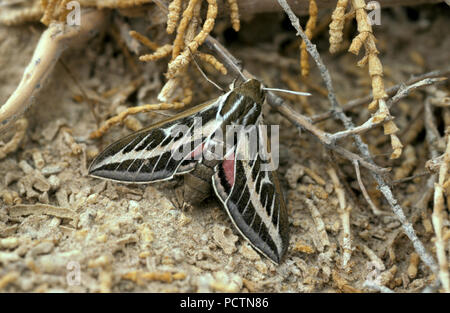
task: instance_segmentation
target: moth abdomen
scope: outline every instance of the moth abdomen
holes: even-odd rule
[[[184,185],[183,187],[184,201],[194,205],[199,204],[211,196],[212,186],[211,184],[214,173],[213,168],[201,163],[198,163],[193,171],[184,175]]]

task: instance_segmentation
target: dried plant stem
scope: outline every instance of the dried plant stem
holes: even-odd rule
[[[237,2],[237,0],[227,0],[228,5],[229,7],[232,27],[237,33],[240,29],[239,9]]]
[[[395,103],[399,102],[402,98],[406,97],[414,90],[418,88],[423,87],[429,86],[447,80],[447,78],[445,77],[438,77],[434,78],[426,78],[410,85],[406,86],[405,86],[401,83],[400,87],[397,92],[394,96],[387,100],[387,104],[388,108],[391,108]]]
[[[56,6],[58,4],[59,0],[41,0],[41,4],[44,9],[44,14],[42,18],[41,17],[41,21],[44,25],[49,26],[50,22],[52,21]]]
[[[355,13],[359,33],[353,40],[348,51],[356,55],[358,55],[361,48],[364,44],[365,50],[365,56],[358,62],[358,66],[363,66],[367,64],[372,83],[372,91],[374,100],[369,105],[369,110],[373,111],[378,110],[383,111],[390,116],[389,110],[384,101],[388,97],[385,91],[383,77],[383,67],[379,58],[378,57],[378,51],[376,47],[375,38],[373,34],[372,27],[366,11],[366,5],[365,0],[351,0],[352,5]],[[401,155],[403,146],[395,133],[399,131],[399,130],[392,119],[384,124],[384,131],[385,135],[389,135],[391,139],[391,143],[393,151],[390,157],[392,159],[397,159]]]
[[[78,214],[74,210],[67,208],[58,207],[51,205],[37,203],[35,204],[19,204],[8,208],[8,212],[11,217],[27,216],[28,215],[37,214],[35,215],[42,214],[49,215],[61,218],[73,219],[77,219]]]
[[[371,199],[366,189],[362,180],[358,161],[354,160],[353,162],[355,169],[356,174],[358,183],[360,187],[362,193],[367,202],[375,215],[380,215],[385,214],[385,213],[376,207],[376,206]]]
[[[363,244],[359,244],[359,249],[361,249],[363,253],[367,255],[367,256],[378,271],[384,271],[386,268],[382,260],[378,257],[374,251],[367,246]]]
[[[378,115],[375,115],[361,125],[356,127],[335,133],[330,137],[334,140],[336,140],[347,137],[351,135],[360,134],[369,130],[382,123],[389,118],[385,116],[381,118],[380,119]]]
[[[351,257],[352,253],[352,242],[350,224],[350,213],[352,208],[350,204],[348,206],[346,201],[344,189],[342,185],[339,180],[338,176],[334,168],[330,167],[328,171],[327,171],[334,185],[336,194],[338,198],[339,204],[339,216],[340,216],[343,228],[342,245],[343,250],[342,265],[343,268],[346,268]]]
[[[318,209],[313,200],[306,198],[304,200],[307,205],[309,209],[317,231],[320,239],[321,245],[322,246],[318,248],[320,252],[323,252],[324,248],[325,247],[330,245],[329,239],[325,228],[325,224]]]
[[[317,20],[318,10],[317,5],[315,0],[309,0],[309,18],[306,26],[305,33],[311,40],[316,26]],[[308,60],[309,56],[306,50],[306,44],[302,41],[300,49],[300,63],[302,76],[309,76],[309,68],[310,68]]]
[[[180,14],[182,7],[182,0],[173,0],[170,4],[168,8],[169,12],[168,14],[167,27],[166,29],[168,34],[172,34],[174,31],[178,22]]]
[[[433,208],[432,221],[436,237],[435,244],[437,257],[439,265],[439,277],[445,292],[450,294],[450,283],[448,263],[445,244],[447,242],[443,239],[444,223],[444,219],[443,217],[445,208],[443,187],[448,175],[448,165],[450,162],[450,134],[447,135],[447,145],[442,162],[441,161],[439,172],[438,181],[435,185],[434,196],[434,204]]]
[[[203,61],[210,64],[211,65],[218,71],[225,75],[227,74],[227,70],[225,66],[221,63],[212,55],[200,52],[197,52],[196,56],[197,56]]]
[[[99,9],[104,8],[126,8],[139,6],[148,3],[152,2],[152,0],[103,0],[99,1],[95,1],[95,4]],[[81,1],[85,1],[88,3],[93,1],[91,0],[83,0]]]
[[[93,139],[98,138],[104,135],[111,127],[115,125],[123,122],[129,115],[133,115],[139,113],[148,112],[157,110],[161,110],[178,109],[185,105],[182,103],[161,103],[157,104],[149,104],[136,107],[127,108],[127,109],[115,116],[107,120],[99,129],[95,131],[90,134],[89,138]]]
[[[169,55],[173,49],[172,45],[170,44],[166,44],[162,46],[157,48],[154,53],[150,54],[146,54],[139,57],[139,60],[144,62],[155,61],[159,59],[163,58]]]
[[[301,37],[306,44],[306,48],[309,53],[316,62],[317,66],[326,86],[328,93],[328,97],[334,111],[340,110],[334,89],[332,84],[331,77],[318,52],[315,45],[308,38],[301,28],[299,20],[290,8],[289,4],[284,0],[277,1],[285,11],[290,19],[291,23],[296,30],[297,31],[296,35]]]
[[[204,53],[198,52],[198,49],[208,37],[214,26],[216,17],[218,13],[218,6],[216,0],[206,0],[208,6],[205,23],[197,34],[201,20],[201,9],[202,1],[196,0],[189,0],[177,28],[177,34],[172,46],[167,46],[166,50],[160,51],[164,57],[172,52],[172,58],[168,65],[168,69],[166,75],[168,79],[158,96],[158,100],[165,102],[177,102],[177,93],[181,85],[183,96],[182,103],[189,104],[192,98],[191,80],[187,73],[188,66],[195,54],[205,62],[210,64],[217,70],[226,75],[227,69],[214,56]],[[182,8],[182,3],[177,0],[172,1],[168,8],[161,0],[154,0],[154,3],[164,12],[168,14],[168,24],[167,29],[169,33],[174,30]],[[233,26],[237,31],[239,27],[239,16],[236,1],[229,1],[230,11]],[[153,56],[159,56],[158,49],[153,55],[141,56],[141,61],[151,61],[155,59]]]
[[[194,14],[194,11],[195,7],[199,1],[200,0],[190,0],[187,7],[184,11],[182,15],[182,18],[179,25],[178,25],[176,38],[175,39],[173,43],[172,59],[175,59],[181,52],[184,47],[184,37],[188,26]]]
[[[441,77],[443,77],[450,74],[450,67],[445,70],[440,70],[432,71],[410,79],[404,83],[398,84],[394,86],[387,89],[386,92],[389,96],[393,96],[401,90],[394,102],[393,98],[388,99],[387,104],[389,108],[390,108],[402,98],[408,95],[414,90],[421,87],[430,85],[435,83],[441,81]],[[343,111],[348,111],[353,109],[361,105],[369,103],[373,100],[373,96],[370,95],[365,97],[353,100],[349,102],[342,106]],[[333,112],[331,109],[330,111],[316,115],[311,117],[311,120],[315,123],[319,122],[332,117]]]
[[[351,119],[347,117],[340,107],[335,94],[330,75],[321,58],[315,46],[309,40],[302,30],[298,19],[291,9],[288,3],[284,0],[277,0],[287,14],[290,19],[292,24],[297,31],[297,35],[301,36],[306,43],[308,51],[315,61],[318,67],[329,93],[328,97],[332,106],[332,110],[336,113],[332,114],[343,123],[347,130],[355,127]],[[386,183],[383,177],[377,172],[371,171],[372,176],[378,184],[380,190],[389,204],[402,225],[403,230],[413,244],[414,248],[424,262],[434,273],[438,274],[438,268],[432,256],[428,253],[420,240],[417,236],[411,224],[405,216],[402,208],[394,197],[390,188]],[[372,157],[367,146],[358,134],[353,135],[357,148],[368,162],[374,164]]]
[[[329,33],[330,35],[329,40],[330,46],[329,50],[331,54],[339,51],[343,36],[343,32],[345,21],[345,12],[348,4],[348,0],[338,0],[335,8],[332,15],[332,20],[329,26]]]
[[[161,47],[160,46],[149,39],[149,38],[143,35],[136,31],[132,30],[129,33],[130,36],[137,40],[145,46],[154,51]]]
[[[190,60],[190,55],[195,53],[199,47],[205,40],[213,28],[215,23],[215,19],[217,15],[218,10],[216,0],[207,0],[208,4],[208,7],[206,19],[200,32],[196,35],[192,41],[188,43],[182,52],[175,50],[182,46],[178,41],[174,42],[174,46],[172,54],[173,60],[169,63],[168,68],[167,77],[172,78],[176,76],[180,71],[186,67]],[[194,8],[197,0],[191,0],[191,2],[194,2]],[[179,28],[177,32],[180,32],[180,28]]]

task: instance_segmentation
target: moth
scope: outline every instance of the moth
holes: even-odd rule
[[[263,128],[262,106],[265,98],[265,89],[257,79],[249,79],[238,84],[221,96],[192,108],[182,113],[129,135],[111,144],[94,159],[89,169],[89,174],[95,177],[130,183],[152,183],[171,179],[177,175],[184,175],[184,196],[186,201],[196,204],[207,198],[212,191],[222,205],[237,230],[259,252],[277,264],[280,263],[287,250],[289,242],[289,232],[287,212],[275,170],[271,169],[272,160],[266,135]],[[227,128],[238,125],[253,129],[253,137],[227,132]],[[258,143],[260,149],[248,149],[249,145]],[[198,128],[201,123],[201,131],[192,131]],[[177,129],[189,130],[177,133]],[[226,134],[219,139],[218,133]]]

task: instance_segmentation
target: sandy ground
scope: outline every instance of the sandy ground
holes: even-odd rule
[[[322,146],[306,133],[298,134],[288,122],[267,107],[265,114],[268,123],[280,125],[280,177],[288,207],[291,234],[290,247],[285,260],[278,267],[258,254],[234,229],[226,214],[214,199],[188,210],[181,210],[172,203],[173,189],[179,182],[136,186],[104,181],[86,176],[89,163],[103,147],[131,131],[122,126],[114,127],[101,141],[88,139],[89,134],[97,127],[88,103],[78,101],[80,92],[73,80],[73,75],[97,102],[97,112],[103,121],[125,106],[155,102],[157,93],[161,89],[166,61],[143,65],[134,57],[144,79],[137,91],[124,98],[120,93],[136,78],[116,42],[107,35],[94,39],[81,49],[64,52],[62,59],[70,75],[59,62],[26,115],[29,125],[26,135],[18,150],[0,161],[0,290],[4,292],[100,292],[197,292],[339,292],[370,291],[362,285],[370,277],[397,292],[416,292],[431,284],[434,276],[422,262],[416,262],[411,242],[402,233],[399,221],[392,215],[366,171],[362,170],[365,183],[375,203],[386,214],[374,215],[362,196],[351,164],[343,159],[331,160]],[[438,7],[426,6],[408,10],[398,8],[383,12],[381,25],[375,28],[381,59],[386,70],[385,80],[388,87],[407,80],[411,75],[442,68],[449,64],[450,38],[441,34],[450,21],[448,8],[443,4]],[[287,88],[284,77],[298,78],[297,39],[282,14],[266,14],[243,24],[241,33],[235,35],[218,24],[216,34],[245,65],[268,85]],[[0,103],[4,103],[17,85],[43,29],[37,22],[15,27],[0,26]],[[358,69],[355,64],[358,58],[344,52],[332,57],[328,52],[327,34],[325,30],[314,40],[331,71],[341,103],[366,95],[370,90],[370,81],[365,70]],[[411,182],[394,186],[394,191],[426,248],[434,255],[433,234],[428,227],[431,208],[419,212],[414,206],[427,179],[419,178]],[[346,194],[352,206],[350,218],[353,250],[349,265],[343,268],[342,224],[335,188],[329,176],[330,162],[338,165],[345,180]],[[372,130],[363,137],[372,147],[378,163],[385,167],[398,167],[406,160],[389,161],[390,147],[379,130]],[[423,101],[423,94],[418,92],[398,105],[393,111],[400,127],[406,127]],[[329,107],[326,97],[310,87],[315,96],[304,102],[296,100],[292,106],[309,114],[325,112]],[[410,141],[417,160],[410,174],[423,172],[428,153],[421,133]],[[194,104],[219,95],[195,70]],[[144,126],[164,117],[160,114],[141,114],[137,118]],[[369,113],[363,106],[351,114],[357,123],[365,122]],[[329,131],[342,129],[339,124],[327,120],[318,126]],[[310,80],[315,87],[320,85],[318,72],[313,68]],[[309,208],[304,200],[313,194],[316,210]],[[258,31],[270,20],[274,28],[266,32]],[[4,143],[12,136],[11,130],[2,136]],[[105,97],[105,92],[114,88],[118,91]],[[214,77],[220,82],[232,80]],[[351,150],[349,140],[343,144]]]

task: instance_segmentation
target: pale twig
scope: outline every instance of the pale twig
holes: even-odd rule
[[[424,102],[426,138],[432,160],[438,160],[438,180],[436,183],[436,174],[434,174],[428,179],[425,192],[419,202],[422,215],[425,214],[425,210],[433,193],[432,191],[434,186],[434,203],[432,217],[432,222],[436,237],[435,243],[437,256],[439,265],[439,272],[438,277],[443,286],[445,291],[449,293],[449,277],[447,261],[444,242],[442,235],[443,218],[442,213],[444,205],[443,192],[443,184],[448,170],[445,158],[448,154],[450,142],[448,142],[446,150],[443,157],[439,157],[439,143],[442,139],[437,129],[431,107],[430,98],[427,97]],[[450,141],[450,135],[447,139]]]
[[[339,208],[338,212],[341,219],[343,231],[342,242],[343,253],[342,262],[342,267],[346,268],[351,257],[352,253],[352,242],[350,224],[350,214],[352,209],[351,204],[347,205],[344,189],[342,185],[339,180],[336,170],[331,166],[328,171],[327,171],[334,185],[336,194],[338,198],[339,204]]]
[[[306,43],[308,51],[316,63],[329,93],[328,96],[334,113],[333,115],[343,123],[346,129],[355,128],[351,119],[347,117],[340,107],[335,94],[330,75],[327,69],[324,65],[316,48],[309,40],[302,30],[298,19],[291,9],[288,3],[284,0],[277,0],[287,14],[291,21],[291,23],[297,31],[297,35],[300,35]],[[391,207],[394,213],[401,223],[403,230],[412,243],[416,251],[420,256],[422,260],[434,273],[438,273],[438,268],[432,256],[428,253],[420,240],[417,236],[412,225],[405,216],[402,208],[394,197],[390,188],[386,183],[383,177],[378,173],[371,171],[371,174],[378,184],[380,190]],[[357,147],[364,157],[371,163],[374,162],[367,146],[357,133],[353,137]]]
[[[386,90],[386,93],[393,98],[397,98],[395,102],[391,102],[390,98],[387,102],[389,107],[390,107],[401,99],[395,94],[401,89],[403,89],[400,94],[406,96],[413,90],[421,87],[430,85],[440,81],[440,78],[450,74],[450,68],[447,69],[442,71],[438,70],[426,73],[416,77],[413,77],[404,83],[398,84]],[[350,101],[342,106],[343,111],[348,111],[352,109],[361,105],[369,103],[373,100],[373,95],[368,96]],[[316,115],[311,117],[313,123],[319,122],[331,117],[334,111],[330,110],[330,111]]]
[[[338,132],[331,135],[332,140],[336,140],[347,137],[351,135],[360,134],[365,132],[379,125],[388,120],[393,119],[390,117],[380,119],[375,115],[369,119],[361,125],[353,128]]]
[[[424,122],[426,134],[425,139],[428,145],[429,150],[431,159],[433,160],[437,158],[439,154],[437,150],[437,146],[435,143],[441,139],[438,131],[435,125],[434,117],[433,116],[429,99],[427,98],[424,102],[424,111],[425,115],[424,118]],[[417,203],[416,207],[422,212],[424,212],[432,195],[432,190],[436,182],[436,175],[432,174],[425,185],[426,190],[422,193],[422,197]]]
[[[387,214],[376,207],[376,206],[371,199],[366,189],[362,180],[358,161],[354,160],[353,162],[355,169],[356,174],[358,183],[362,193],[367,202],[375,215],[378,215]]]
[[[378,257],[374,251],[367,246],[363,244],[359,244],[358,246],[362,251],[369,259],[377,271],[384,271],[386,268],[382,260]]]
[[[447,78],[445,77],[438,77],[436,78],[426,78],[420,81],[410,85],[406,86],[405,86],[401,84],[400,87],[395,95],[385,102],[390,109],[392,105],[396,103],[401,99],[408,96],[412,91],[418,88],[435,84],[436,83],[441,82],[447,80]]]
[[[432,221],[436,237],[435,243],[437,256],[439,265],[439,277],[445,292],[450,294],[450,282],[448,264],[445,245],[445,240],[443,239],[444,225],[443,217],[445,208],[444,201],[444,185],[448,172],[448,165],[450,161],[450,134],[447,135],[447,147],[443,159],[441,163],[438,177],[438,181],[435,185],[434,196],[434,204],[433,208]]]
[[[328,97],[330,102],[332,106],[332,110],[340,110],[332,82],[331,77],[318,52],[315,45],[310,41],[308,37],[303,31],[300,25],[300,23],[294,12],[291,9],[288,3],[284,0],[278,0],[278,2],[282,8],[283,8],[297,32],[296,35],[301,37],[304,42],[305,42],[307,50],[311,56],[315,61],[321,75],[328,91]]]
[[[81,40],[86,40],[91,37],[104,21],[105,13],[100,10],[82,10],[82,22],[80,26],[69,26],[65,23],[59,22],[52,23],[47,30],[43,32],[29,64],[25,70],[21,81],[13,93],[4,105],[0,107],[0,131],[6,128],[11,122],[22,114],[30,105],[33,94],[41,88],[45,79],[52,70],[54,65],[64,50],[70,47],[75,47],[79,45]]]

